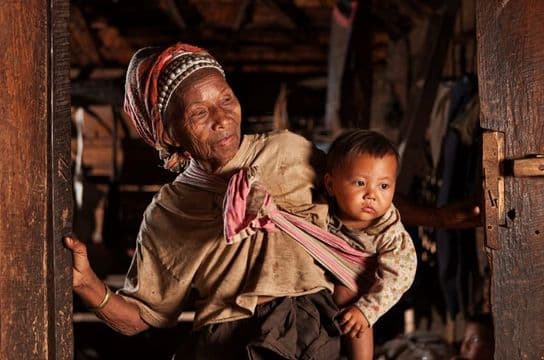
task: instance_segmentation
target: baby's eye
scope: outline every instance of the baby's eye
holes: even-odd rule
[[[365,186],[365,181],[363,180],[355,180],[354,184],[357,186]]]
[[[380,188],[383,190],[385,190],[389,189],[390,185],[385,183],[381,183],[383,184],[380,184]]]

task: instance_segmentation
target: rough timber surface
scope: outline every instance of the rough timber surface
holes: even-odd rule
[[[72,359],[70,256],[61,245],[61,236],[69,229],[71,218],[69,136],[69,50],[67,25],[69,9],[67,1],[28,0],[23,2],[5,1],[0,8],[0,42],[4,46],[0,56],[0,78],[4,91],[0,101],[0,147],[2,151],[2,174],[0,181],[0,303],[0,359]]]
[[[530,154],[544,154],[544,61],[544,42],[541,37],[544,32],[544,2],[537,0],[506,1],[498,0],[480,0],[477,4],[477,20],[479,65],[478,69],[481,106],[481,127],[505,133],[505,159],[518,159]],[[499,228],[498,240],[500,244],[500,250],[492,250],[492,307],[495,324],[496,359],[542,359],[544,355],[544,328],[541,323],[544,318],[544,177],[516,177],[505,176],[505,197],[506,225]]]

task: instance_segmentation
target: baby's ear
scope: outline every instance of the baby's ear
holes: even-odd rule
[[[333,185],[332,176],[327,172],[324,176],[324,185],[328,195],[332,197],[334,196]]]

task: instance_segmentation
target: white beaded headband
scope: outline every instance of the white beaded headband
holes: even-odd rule
[[[211,55],[203,53],[193,53],[187,52],[180,54],[169,63],[159,77],[158,84],[158,93],[159,95],[157,104],[158,108],[161,113],[165,110],[173,93],[182,82],[193,73],[198,70],[205,68],[212,68],[218,70],[225,77],[224,71],[221,66]]]

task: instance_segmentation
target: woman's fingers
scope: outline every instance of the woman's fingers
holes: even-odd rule
[[[64,242],[67,248],[71,250],[73,254],[74,269],[81,272],[85,270],[90,267],[87,254],[87,249],[85,244],[73,237],[68,236],[64,238]]]
[[[480,226],[482,225],[482,220],[480,215],[481,211],[481,200],[477,197],[472,197],[449,204],[439,209],[440,218],[442,223],[441,227],[450,228],[470,228]]]
[[[65,236],[64,239],[64,244],[70,249],[74,251],[77,250],[81,250],[81,246],[86,246],[74,237],[70,236]]]
[[[66,236],[64,239],[64,242],[67,248],[69,248],[74,254],[80,255],[87,256],[87,250],[85,244],[75,238],[70,236]]]

